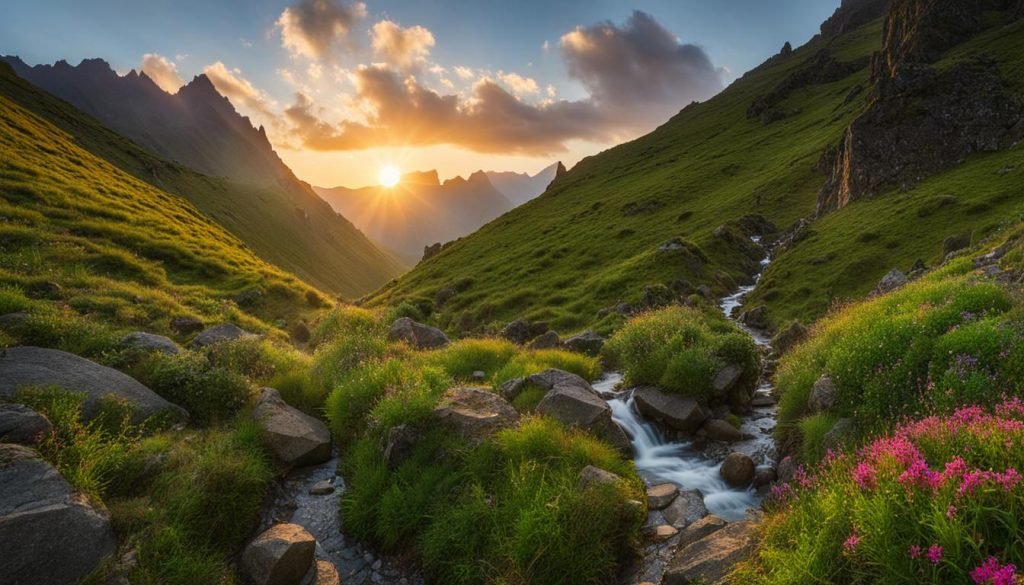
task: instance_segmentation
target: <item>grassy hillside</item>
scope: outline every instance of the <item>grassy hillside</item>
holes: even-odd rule
[[[68,319],[115,328],[143,328],[167,332],[170,317],[189,314],[209,321],[229,319],[255,330],[264,330],[277,320],[295,321],[324,302],[322,293],[256,256],[247,246],[208,218],[186,200],[153,187],[82,147],[85,130],[92,130],[90,146],[106,140],[104,152],[119,162],[134,160],[136,164],[155,164],[153,159],[79,114],[67,105],[15,78],[8,68],[0,72],[0,284],[3,288],[1,314],[26,308],[26,297],[48,301],[68,318],[55,320],[55,335],[72,336]],[[241,309],[235,297],[258,288],[265,293]],[[156,172],[168,172],[171,166],[155,167]],[[65,128],[76,128],[81,134],[71,134]],[[192,181],[198,176],[180,171]]]
[[[617,326],[621,318],[613,311],[600,318],[598,311],[620,302],[638,304],[647,285],[669,285],[683,278],[691,285],[708,284],[717,294],[730,290],[749,275],[756,252],[749,249],[736,221],[752,214],[761,215],[781,231],[815,214],[817,195],[826,178],[818,163],[825,148],[838,142],[846,126],[862,110],[869,80],[868,57],[881,46],[881,19],[832,40],[820,38],[749,73],[711,100],[690,106],[653,133],[580,162],[543,196],[513,211],[452,246],[368,299],[372,305],[407,300],[435,310],[438,323],[488,328],[518,317],[548,321],[563,333],[591,326],[603,331]],[[813,235],[779,256],[751,302],[768,304],[773,324],[794,318],[809,322],[824,313],[832,300],[861,296],[895,265],[907,269],[918,257],[932,263],[941,256],[945,238],[962,232],[975,237],[995,229],[1001,218],[1015,211],[1020,171],[998,176],[1000,168],[1021,164],[1024,152],[1018,149],[969,159],[967,163],[902,194],[887,194],[826,216],[810,227]],[[854,71],[839,81],[795,85],[774,107],[778,119],[767,121],[746,116],[750,105],[799,73],[814,70],[816,55],[827,48],[834,60]],[[1007,79],[1021,79],[1021,22],[989,32],[951,51],[949,60],[984,51],[994,55]],[[658,254],[659,246],[677,236],[700,248]],[[459,292],[442,305],[435,297],[456,283]],[[956,205],[942,203],[951,192]]]
[[[14,75],[5,63],[0,74],[0,91],[14,102],[46,119],[73,137],[80,146],[132,175],[169,193],[181,196],[240,239],[263,259],[297,275],[323,290],[349,298],[355,298],[375,289],[404,270],[403,264],[390,254],[380,250],[348,221],[315,195],[309,186],[300,182],[285,168],[286,175],[272,186],[254,180],[246,182],[200,174],[186,167],[157,157],[60,100],[42,98],[40,92]],[[215,99],[225,99],[214,93]]]

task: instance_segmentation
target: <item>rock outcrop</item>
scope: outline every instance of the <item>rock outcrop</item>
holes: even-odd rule
[[[747,118],[760,118],[763,123],[770,123],[786,117],[787,113],[777,107],[796,90],[806,87],[839,81],[868,66],[870,61],[866,58],[848,62],[836,60],[828,49],[822,49],[805,62],[795,71],[786,76],[780,83],[767,94],[757,97],[747,109]]]
[[[515,425],[519,419],[519,414],[511,404],[486,388],[460,387],[448,390],[434,411],[434,417],[464,438],[473,441],[481,441],[499,430]]]
[[[738,563],[746,559],[753,551],[755,544],[753,522],[748,520],[729,524],[713,531],[688,545],[678,548],[664,575],[663,585],[712,585],[725,582],[726,577],[730,574]]]
[[[832,38],[853,30],[859,27],[885,15],[893,0],[843,0],[832,16],[823,23],[820,28],[823,37]]]
[[[10,397],[23,388],[57,387],[71,392],[84,393],[83,416],[88,420],[99,414],[103,401],[112,399],[128,403],[132,408],[132,421],[138,423],[153,415],[167,413],[180,418],[188,418],[185,410],[167,401],[134,379],[120,372],[69,353],[57,350],[23,346],[6,349],[0,353],[0,397]]]
[[[331,458],[331,435],[325,424],[319,420],[300,411],[284,402],[277,390],[270,388],[263,388],[253,412],[253,416],[260,428],[263,442],[276,461],[286,467],[296,467],[321,463]]]
[[[0,581],[20,585],[46,585],[78,583],[116,550],[117,542],[109,520],[105,513],[91,506],[52,466],[38,458],[32,450],[18,445],[0,444],[0,551]]]
[[[434,349],[446,346],[449,342],[448,337],[439,329],[419,323],[407,317],[403,317],[396,320],[392,325],[389,331],[389,341],[403,341],[417,349]]]
[[[52,424],[47,417],[26,406],[15,404],[0,403],[0,443],[13,443],[25,445],[32,445],[53,432]]]
[[[299,585],[313,566],[316,546],[316,539],[301,526],[294,524],[277,524],[262,533],[249,543],[242,554],[241,567],[248,578],[254,585]]]

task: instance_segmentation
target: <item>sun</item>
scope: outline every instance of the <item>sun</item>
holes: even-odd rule
[[[395,166],[390,164],[380,167],[378,175],[378,179],[381,186],[388,188],[393,188],[401,181],[401,171]]]

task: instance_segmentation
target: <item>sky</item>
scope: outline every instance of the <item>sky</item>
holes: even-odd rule
[[[690,102],[706,100],[790,42],[796,47],[810,39],[840,0],[529,0],[493,2],[482,0],[172,0],[8,0],[0,26],[0,53],[18,55],[30,64],[98,57],[107,60],[119,73],[142,69],[169,93],[204,72],[239,111],[265,127],[277,151],[299,177],[319,186],[360,186],[378,183],[380,168],[394,166],[403,172],[437,169],[443,179],[481,169],[535,173],[558,159],[570,166],[582,158],[652,130]]]

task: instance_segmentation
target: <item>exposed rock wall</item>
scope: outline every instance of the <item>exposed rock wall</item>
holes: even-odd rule
[[[821,34],[827,38],[838,36],[859,27],[885,15],[893,0],[843,0],[840,6],[831,17],[821,25]]]

